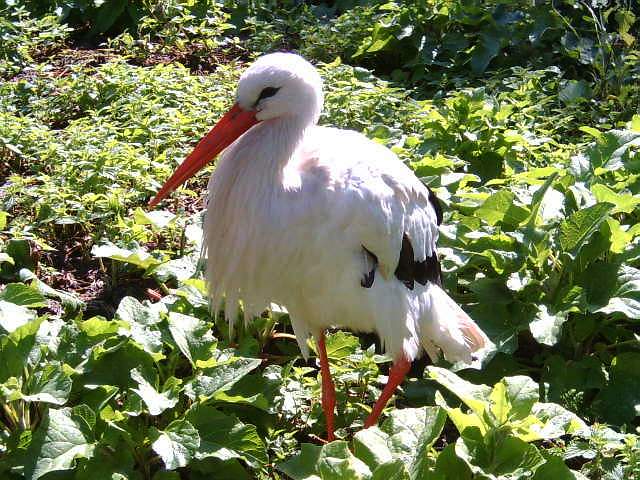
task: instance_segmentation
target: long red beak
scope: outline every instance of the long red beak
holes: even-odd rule
[[[245,132],[259,121],[255,117],[256,111],[246,111],[241,108],[236,103],[199,142],[191,153],[176,170],[173,174],[165,183],[153,199],[147,204],[153,207],[210,162],[221,152]]]

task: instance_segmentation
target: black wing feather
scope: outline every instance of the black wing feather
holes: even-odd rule
[[[440,263],[435,251],[423,261],[419,262],[415,260],[414,251],[410,239],[405,232],[403,236],[401,250],[398,264],[395,271],[395,276],[399,280],[410,290],[414,290],[414,281],[424,285],[429,282],[442,286],[442,275]],[[376,269],[378,264],[378,257],[363,246],[364,251],[372,258],[374,266],[371,270],[365,274],[361,280],[361,285],[365,288],[371,288],[374,282]],[[443,211],[440,202],[434,193],[429,189],[429,193],[428,200],[435,212],[438,226],[441,224],[443,217]]]

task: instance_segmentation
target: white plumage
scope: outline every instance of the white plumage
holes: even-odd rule
[[[394,273],[399,263],[404,236],[409,238],[416,263],[434,257],[438,235],[437,215],[427,189],[391,151],[356,132],[316,126],[323,100],[320,76],[311,64],[295,54],[277,53],[260,57],[240,78],[235,109],[241,115],[252,115],[243,134],[225,150],[210,181],[204,245],[207,262],[207,278],[214,307],[223,302],[227,319],[233,325],[241,301],[247,319],[259,314],[272,302],[287,308],[303,356],[308,357],[307,337],[321,338],[325,329],[334,326],[378,334],[386,351],[395,359],[415,360],[424,348],[433,359],[439,348],[448,360],[470,362],[473,353],[487,344],[488,338],[437,284],[428,280],[424,286],[416,281],[411,290]],[[155,203],[186,178],[180,176],[151,203]],[[373,283],[367,289],[361,280],[374,269]],[[211,149],[204,141],[195,150]],[[228,114],[223,121],[234,122],[234,114]]]

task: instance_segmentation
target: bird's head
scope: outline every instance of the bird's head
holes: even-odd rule
[[[237,92],[237,104],[243,111],[255,111],[255,118],[259,121],[288,116],[300,117],[300,124],[316,123],[319,117],[323,99],[322,92],[322,80],[316,69],[307,61],[298,55],[290,53],[273,53],[258,58],[242,75],[239,81]]]
[[[300,56],[290,53],[273,53],[258,58],[241,76],[238,85],[235,104],[218,122],[208,134],[203,137],[193,151],[183,162],[150,202],[149,206],[153,207],[189,178],[210,162],[227,147],[253,126],[263,121],[286,117],[294,118],[301,127],[316,123],[321,111],[323,100],[321,77],[313,66]]]

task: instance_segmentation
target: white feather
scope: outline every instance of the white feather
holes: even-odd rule
[[[242,301],[245,315],[257,315],[273,302],[287,308],[303,356],[308,357],[307,337],[334,325],[378,334],[386,350],[396,359],[401,355],[412,361],[424,348],[433,357],[440,347],[447,359],[470,361],[472,352],[482,347],[488,340],[471,319],[436,284],[416,285],[411,291],[394,276],[405,232],[411,240],[416,260],[421,261],[435,253],[438,231],[436,214],[428,199],[428,190],[392,152],[356,132],[315,126],[322,105],[321,82],[315,69],[299,57],[287,53],[264,56],[241,77],[237,100],[241,106],[251,105],[265,86],[279,87],[278,94],[257,104],[261,121],[225,150],[209,183],[209,203],[206,217],[204,246],[207,259],[207,277],[214,306],[224,299],[226,316],[232,326],[237,316],[237,304]],[[379,263],[372,288],[362,288],[360,279],[372,268],[363,246],[378,257]]]

